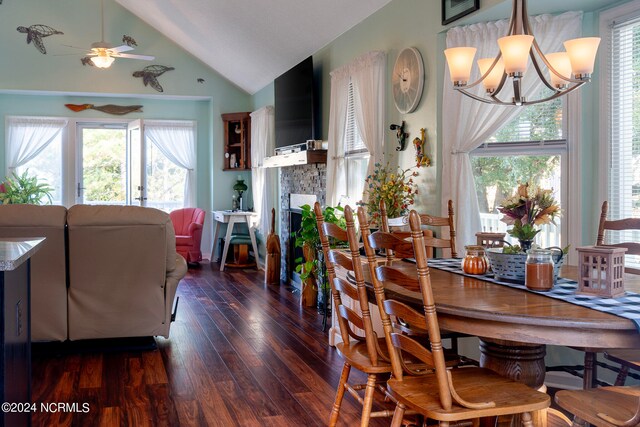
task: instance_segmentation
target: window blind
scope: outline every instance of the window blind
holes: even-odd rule
[[[351,154],[366,152],[366,147],[360,135],[357,125],[355,114],[353,83],[349,83],[348,94],[347,119],[346,121],[345,144],[345,156]]]
[[[632,217],[640,217],[640,77],[640,18],[612,23],[609,52],[610,73],[609,90],[610,138],[609,217],[613,219]]]
[[[608,196],[609,206],[608,219],[640,217],[640,17],[636,16],[628,19],[619,20],[612,23],[608,49],[609,71],[611,77],[608,83],[608,109],[610,127],[609,132],[609,169]],[[640,241],[640,232],[629,230],[625,231],[607,231],[606,242],[613,243],[628,241]],[[636,256],[627,256],[626,265],[636,267],[640,264],[640,259]]]
[[[563,104],[562,99],[558,98],[553,101],[527,106],[523,112],[504,126],[498,132],[488,139],[487,143],[545,141],[555,141],[563,139]]]

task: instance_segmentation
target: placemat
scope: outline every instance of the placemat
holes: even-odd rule
[[[640,294],[628,291],[625,292],[625,295],[617,298],[604,298],[595,296],[581,295],[577,295],[576,292],[578,286],[576,281],[560,277],[552,289],[548,291],[534,291],[526,288],[524,284],[501,280],[496,279],[492,274],[478,275],[471,275],[464,272],[461,268],[461,259],[457,258],[451,258],[447,259],[428,259],[428,267],[447,271],[469,277],[478,278],[490,282],[539,294],[596,310],[612,314],[632,320],[640,333]],[[415,262],[413,259],[408,261]]]

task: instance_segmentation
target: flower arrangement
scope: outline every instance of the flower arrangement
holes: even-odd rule
[[[543,224],[554,223],[554,219],[560,215],[560,208],[557,202],[552,195],[552,190],[535,187],[527,183],[519,185],[516,194],[502,202],[497,210],[504,215],[500,220],[508,225],[512,225],[513,229],[506,231],[512,236],[520,240],[522,246],[522,242],[531,242],[540,230],[535,227]]]
[[[374,172],[366,178],[363,194],[368,194],[368,202],[361,201],[357,203],[360,206],[366,206],[370,220],[377,224],[380,217],[379,206],[381,200],[384,200],[387,208],[387,215],[391,218],[399,217],[407,214],[410,206],[415,203],[415,197],[418,193],[417,185],[414,183],[413,178],[419,175],[417,172],[400,168],[392,169],[388,163],[384,166],[376,162]]]

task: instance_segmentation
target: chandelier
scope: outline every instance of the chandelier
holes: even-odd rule
[[[590,81],[600,37],[588,37],[569,40],[564,42],[566,52],[560,52],[543,54],[533,35],[528,17],[526,0],[513,0],[513,7],[507,35],[497,40],[500,50],[496,58],[482,58],[477,61],[481,76],[477,81],[468,84],[477,48],[467,47],[448,48],[444,51],[454,89],[478,101],[491,104],[504,105],[530,105],[550,101],[570,92]],[[522,93],[522,79],[528,66],[529,57],[538,77],[552,92],[549,96],[534,100],[526,100]],[[498,98],[508,78],[512,80],[513,96],[510,101]],[[486,93],[485,97],[476,95],[468,90],[480,84],[482,83]],[[540,62],[546,66],[549,74],[544,73]]]

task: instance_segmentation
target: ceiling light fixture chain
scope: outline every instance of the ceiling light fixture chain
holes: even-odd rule
[[[567,52],[557,52],[544,55],[533,34],[528,16],[526,0],[514,0],[507,35],[498,39],[499,53],[495,58],[482,58],[477,61],[481,78],[468,84],[477,48],[459,47],[446,49],[445,53],[454,89],[475,100],[489,104],[522,106],[547,102],[569,93],[591,80],[596,54],[600,39],[596,37],[579,38],[563,42]],[[530,58],[537,75],[543,84],[552,91],[551,95],[543,98],[529,101],[522,94],[522,79],[528,67],[528,59]],[[508,78],[512,79],[513,97],[509,102],[498,98]],[[480,96],[468,91],[482,82],[487,96]],[[539,60],[549,70],[549,78],[545,74]]]

